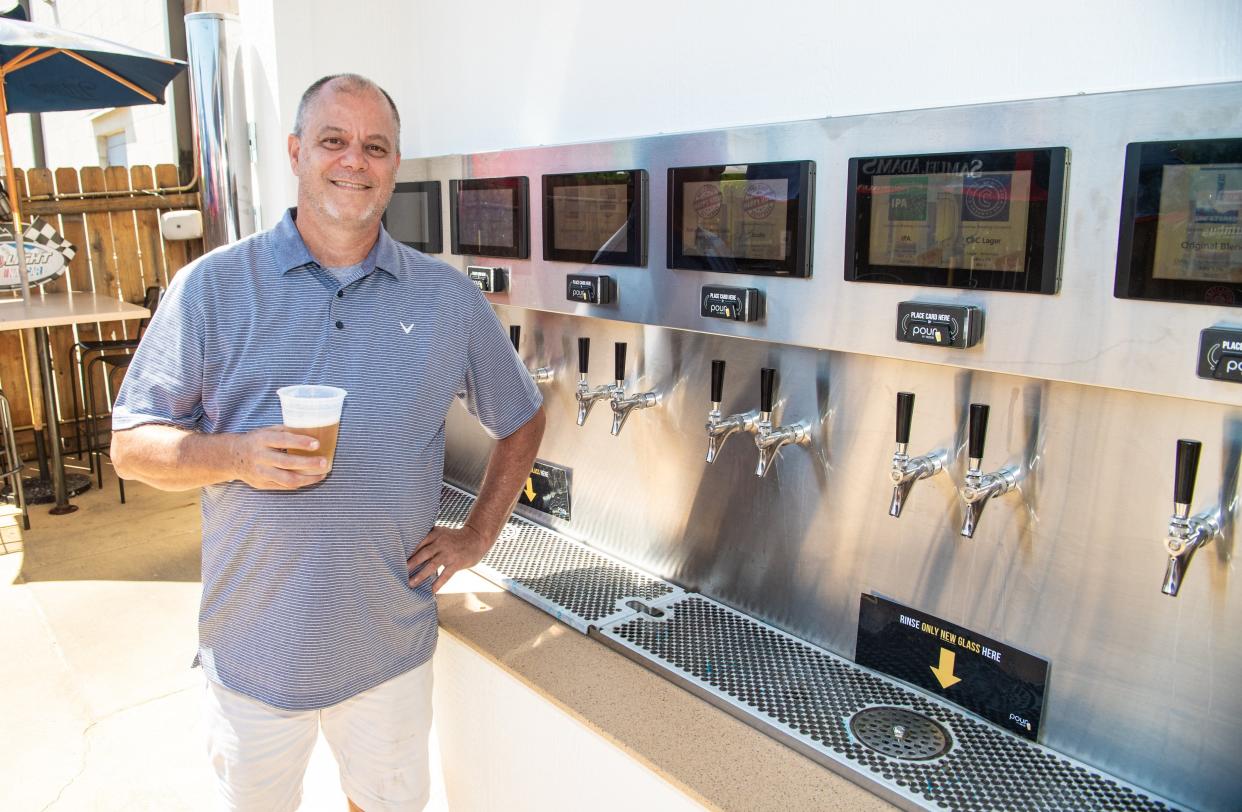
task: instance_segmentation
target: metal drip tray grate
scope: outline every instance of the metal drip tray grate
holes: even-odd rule
[[[610,645],[831,768],[907,808],[966,810],[1107,810],[1143,812],[1172,809],[1168,802],[1041,746],[1032,743],[704,597],[689,593],[515,515],[476,571],[584,633],[593,629]],[[475,499],[467,493],[445,484],[437,524],[461,527]]]
[[[852,779],[862,781],[891,800],[909,808],[991,811],[1095,809],[1146,811],[1171,809],[1167,802],[1048,749],[1026,741],[702,596],[690,594],[660,602],[663,619],[640,613],[602,628],[600,636],[622,652],[663,672],[691,690]],[[876,743],[886,738],[900,746],[891,753]],[[894,726],[904,728],[898,738]]]
[[[849,727],[852,734],[865,745],[886,755],[895,758],[909,760],[924,760],[939,757],[948,751],[951,741],[948,733],[944,727],[927,717],[904,708],[881,706],[862,710],[849,719]]]
[[[647,603],[685,594],[681,589],[517,516],[508,521],[495,545],[474,569],[485,577],[546,611],[581,632],[634,615],[642,610],[629,604],[636,600]],[[438,525],[462,527],[475,497],[452,486],[443,485]]]

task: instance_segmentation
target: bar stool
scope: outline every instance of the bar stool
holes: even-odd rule
[[[92,392],[88,367],[88,356],[92,353],[114,352],[128,350],[136,350],[150,318],[140,320],[137,334],[131,339],[101,339],[78,342],[74,348],[79,379],[88,395]],[[76,441],[76,454],[80,460],[83,451],[77,387],[71,387]],[[145,289],[143,305],[153,316],[158,306],[163,290],[158,286],[150,286]],[[87,449],[88,453],[93,453],[96,445],[96,436],[92,434],[88,439]]]
[[[99,442],[98,409],[95,399],[94,387],[90,385],[95,367],[100,366],[111,389],[115,390],[113,379],[115,373],[127,367],[133,359],[133,353],[139,345],[149,319],[142,319],[137,336],[133,339],[108,341],[84,342],[78,345],[85,348],[79,358],[80,363],[89,351],[99,353],[86,362],[83,377],[88,404],[89,446],[88,450],[92,471],[97,474],[99,489],[103,488],[103,468],[102,457],[109,454],[104,445]],[[157,285],[147,288],[144,305],[154,316],[163,292]],[[123,478],[117,477],[121,504],[126,502]]]
[[[4,446],[4,453],[0,458],[0,480],[7,480],[15,495],[16,506],[22,511],[24,529],[29,530],[30,526],[28,508],[25,499],[22,477],[23,464],[18,451],[9,402],[6,396],[0,391],[0,431],[2,431]]]
[[[102,444],[97,442],[98,432],[96,407],[93,387],[87,387],[88,409],[87,419],[90,433],[90,443],[89,454],[92,471],[97,473],[99,489],[103,489],[103,470],[102,457],[106,455],[110,457],[110,453]],[[113,375],[118,371],[128,367],[134,356],[130,353],[103,353],[92,358],[87,365],[88,377],[97,364],[102,366],[110,386],[113,382]],[[126,502],[123,478],[117,477],[121,504]]]

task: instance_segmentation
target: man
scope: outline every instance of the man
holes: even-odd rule
[[[351,808],[371,811],[421,809],[428,795],[427,736],[430,723],[431,658],[437,634],[434,594],[454,572],[477,563],[496,539],[527,476],[545,424],[540,396],[483,296],[460,271],[394,242],[380,226],[399,164],[399,116],[389,96],[367,79],[347,74],[316,81],[301,100],[287,150],[298,182],[297,204],[274,229],[210,253],[177,275],[144,337],[115,406],[112,457],[118,475],[170,490],[202,487],[203,591],[199,620],[199,658],[207,678],[206,713],[211,761],[230,809],[293,810],[300,801],[303,774],[320,726],[336,757]],[[446,412],[459,393],[496,442],[475,507],[462,530],[434,528],[442,479]],[[277,387],[302,383],[337,385],[348,390],[331,474],[322,457],[289,454],[286,449],[316,450],[317,442],[281,427]]]

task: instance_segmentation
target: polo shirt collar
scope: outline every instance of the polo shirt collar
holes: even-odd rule
[[[271,232],[278,269],[282,276],[292,271],[319,266],[318,262],[312,256],[301,237],[295,223],[297,208],[291,206]],[[384,271],[398,281],[405,281],[408,273],[401,261],[396,243],[381,224],[378,237],[370,252],[361,264],[366,276],[376,269]]]

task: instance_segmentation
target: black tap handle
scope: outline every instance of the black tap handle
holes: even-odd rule
[[[1178,439],[1176,449],[1175,477],[1174,490],[1174,502],[1189,505],[1192,501],[1202,443],[1194,440]]]
[[[775,377],[776,370],[772,368],[761,368],[761,402],[760,411],[769,413],[772,412]]]
[[[970,405],[969,426],[969,442],[968,457],[975,459],[983,458],[989,412],[989,405],[973,403]]]
[[[625,342],[615,342],[615,381],[621,381],[625,379],[625,373],[627,345]]]
[[[896,426],[896,443],[901,444],[907,444],[909,440],[915,396],[912,392],[898,392],[897,397]]]
[[[520,325],[511,325],[509,328],[509,338],[516,352],[519,350],[521,329]]]
[[[718,403],[722,401],[724,375],[726,364],[724,360],[716,359],[711,362],[711,403]]]
[[[589,337],[580,337],[578,340],[578,363],[579,373],[583,375],[587,374],[588,370],[590,339]]]

